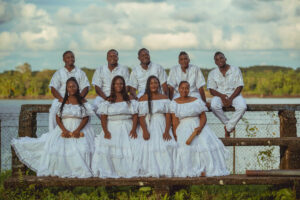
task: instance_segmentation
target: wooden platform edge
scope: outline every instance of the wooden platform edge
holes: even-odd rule
[[[106,186],[167,186],[165,185],[171,186],[178,185],[176,186],[199,185],[296,185],[294,184],[300,185],[300,177],[287,176],[283,177],[266,177],[262,176],[258,177],[251,177],[244,175],[227,175],[229,176],[209,177],[183,178],[117,178],[119,179],[108,178],[104,179],[100,178],[69,178],[47,177],[25,176],[21,178],[17,177],[12,177],[7,179],[4,183],[4,188],[12,188],[26,186],[33,184],[37,186],[44,187],[70,187],[85,186],[89,187]]]

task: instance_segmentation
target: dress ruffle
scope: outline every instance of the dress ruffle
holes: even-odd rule
[[[199,115],[201,112],[205,111],[204,106],[200,106],[200,105],[197,99],[196,101],[188,103],[182,104],[177,104],[174,100],[172,103],[171,108],[180,119],[180,122],[176,130],[178,147],[176,156],[175,161],[174,176],[179,177],[195,177],[200,176],[202,172],[205,172],[206,176],[217,176],[228,175],[229,173],[226,166],[226,159],[228,155],[228,151],[223,144],[217,137],[209,127],[206,124],[199,135],[195,137],[190,145],[186,145],[186,142],[194,130],[195,128],[199,127],[200,122]]]
[[[84,133],[84,137],[80,138],[62,138],[61,135],[62,131],[59,126],[56,126],[54,130],[44,134],[38,138],[33,138],[25,137],[12,140],[12,146],[21,162],[37,173],[38,176],[55,176],[72,178],[74,177],[83,178],[92,177],[91,162],[92,155],[94,152],[94,133],[92,128],[89,123],[80,131]],[[88,114],[93,114],[93,111],[89,112],[90,107],[86,104],[87,111],[79,114],[80,107],[76,105],[68,105],[64,108],[62,116],[69,116],[72,118],[63,118],[62,121],[66,129],[73,132],[80,124],[82,120],[82,117]],[[75,114],[74,118],[71,114]]]

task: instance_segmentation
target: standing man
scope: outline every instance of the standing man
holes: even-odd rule
[[[96,92],[98,96],[96,98],[94,102],[94,108],[97,109],[100,102],[104,100],[110,95],[111,89],[111,82],[114,77],[118,75],[123,77],[125,79],[125,83],[128,84],[129,80],[129,72],[128,68],[117,63],[119,59],[118,55],[118,51],[114,49],[110,49],[107,53],[107,63],[109,64],[100,67],[96,70],[93,76],[92,83],[94,85]]]
[[[178,97],[179,97],[178,87],[181,81],[188,81],[190,85],[190,91],[189,95],[200,99],[200,97],[205,104],[206,104],[206,98],[204,90],[205,80],[200,68],[195,65],[190,64],[190,60],[189,56],[185,51],[181,51],[178,57],[178,59],[179,65],[177,65],[171,68],[167,82],[170,88],[170,99],[174,99]]]
[[[164,94],[168,95],[167,76],[166,72],[165,71],[162,66],[159,65],[151,62],[149,52],[146,48],[143,48],[138,51],[138,58],[140,61],[140,65],[135,67],[132,71],[130,77],[130,81],[128,85],[130,86],[130,92],[133,97],[138,98],[142,96],[144,94],[148,77],[152,75],[156,76],[159,80],[163,90]],[[136,95],[136,90],[138,90],[138,95]]]
[[[241,119],[247,108],[246,102],[245,101],[241,94],[240,94],[244,85],[243,80],[242,74],[239,68],[226,64],[226,58],[222,52],[216,52],[214,56],[215,64],[219,67],[214,69],[210,72],[208,76],[207,87],[210,91],[211,95],[215,96],[211,99],[211,108],[213,112],[220,120],[224,125],[225,133],[225,137],[230,137],[230,133],[234,130],[237,123]],[[230,120],[224,113],[221,107],[229,107],[232,106],[236,109]]]
[[[62,101],[65,95],[66,89],[66,81],[71,77],[75,77],[79,85],[79,89],[82,97],[84,98],[87,94],[90,86],[89,81],[85,73],[85,72],[78,68],[74,65],[75,61],[75,57],[72,51],[67,51],[63,53],[63,60],[65,64],[64,68],[62,68],[56,71],[53,76],[50,82],[49,86],[52,94],[55,98],[49,111],[49,131],[53,130],[56,126],[57,125],[56,120],[56,118],[57,110],[54,109],[56,104],[60,101]]]

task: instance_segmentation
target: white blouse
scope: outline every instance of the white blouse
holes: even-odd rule
[[[159,113],[161,114],[170,113],[170,107],[169,109],[170,101],[169,99],[161,99],[159,100],[152,100],[151,103],[151,108],[152,114]],[[138,104],[138,110],[139,116],[144,116],[148,114],[149,114],[148,101],[139,101]]]
[[[111,103],[107,101],[105,101],[101,102],[98,108],[97,113],[97,114],[102,115],[108,115],[108,119],[110,120],[114,120],[131,119],[133,115],[138,113],[138,104],[136,100],[131,100],[129,105],[128,103],[124,101],[122,102]]]
[[[60,108],[62,104],[61,102],[57,102],[55,106],[57,113],[58,116],[64,118],[83,118],[88,116],[92,116],[96,113],[94,113],[92,105],[87,102],[83,104],[84,106],[84,107],[77,104],[78,105],[69,104],[65,104],[63,108],[62,114],[61,116]]]
[[[189,117],[196,117],[198,116],[203,112],[209,111],[205,105],[201,100],[197,99],[196,100],[191,102],[187,103],[180,104],[173,100],[170,105],[170,112],[176,114],[174,115],[180,119],[181,119]]]

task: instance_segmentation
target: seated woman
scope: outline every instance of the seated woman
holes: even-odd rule
[[[155,76],[150,76],[147,81],[145,93],[139,100],[139,112],[140,124],[139,135],[143,135],[144,140],[141,141],[141,153],[142,153],[140,170],[138,175],[148,177],[148,176],[155,177],[159,177],[164,176],[169,177],[173,176],[173,160],[174,152],[176,149],[176,143],[173,136],[171,129],[170,131],[171,123],[171,116],[169,112],[169,107],[170,101],[167,96],[161,94],[160,89],[161,91],[159,79]]]
[[[173,129],[177,138],[178,146],[175,162],[174,176],[181,177],[195,177],[203,175],[210,176],[215,176],[228,175],[229,173],[226,167],[225,156],[228,153],[223,144],[216,136],[206,124],[206,117],[205,112],[207,109],[204,103],[197,98],[188,96],[189,92],[189,83],[186,81],[182,81],[179,85],[179,89],[180,97],[172,101],[170,107],[172,115]]]
[[[57,126],[51,131],[38,138],[33,138],[25,137],[17,139],[13,139],[12,146],[20,160],[31,169],[37,173],[37,176],[55,176],[73,178],[73,177],[82,178],[93,177],[90,165],[94,147],[94,133],[92,128],[89,123],[89,119],[94,113],[90,104],[80,96],[78,83],[73,76],[66,81],[66,90],[64,98],[62,102],[57,102],[55,106]]]
[[[111,91],[110,95],[106,101],[102,101],[98,106],[97,114],[101,115],[102,132],[95,138],[95,152],[92,163],[92,169],[95,176],[103,178],[109,178],[107,177],[116,178],[123,177],[127,178],[132,177],[137,175],[136,168],[133,163],[134,156],[140,153],[134,149],[138,146],[136,139],[137,135],[136,131],[138,118],[137,115],[137,102],[130,99],[126,91],[125,79],[121,76],[115,76],[112,81],[111,86]]]

